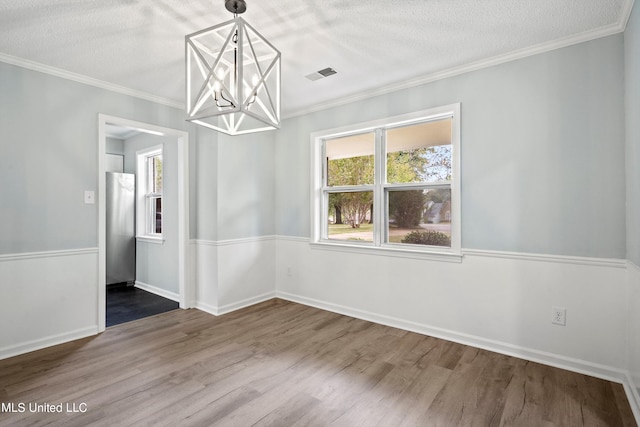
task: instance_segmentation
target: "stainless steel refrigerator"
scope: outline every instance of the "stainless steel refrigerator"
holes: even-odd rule
[[[135,237],[135,174],[106,172],[106,284],[126,283],[132,285],[135,281],[136,250]]]

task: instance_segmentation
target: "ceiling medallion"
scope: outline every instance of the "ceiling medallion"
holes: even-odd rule
[[[185,36],[186,72],[186,109],[188,121],[231,135],[251,133],[279,128],[280,120],[281,85],[281,56],[278,50],[239,15],[246,11],[246,4],[244,0],[225,0],[225,8],[234,14],[234,19]]]

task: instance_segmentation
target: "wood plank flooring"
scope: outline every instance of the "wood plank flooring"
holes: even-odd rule
[[[218,318],[196,310],[177,310],[110,328],[103,334],[0,361],[0,426],[44,425],[85,426],[461,426],[636,426],[622,385],[486,351],[275,299]]]

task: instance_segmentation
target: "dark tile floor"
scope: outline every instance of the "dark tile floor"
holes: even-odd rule
[[[177,302],[167,299],[132,286],[123,285],[111,285],[107,286],[106,309],[106,325],[107,327],[150,316],[179,308],[179,304]]]

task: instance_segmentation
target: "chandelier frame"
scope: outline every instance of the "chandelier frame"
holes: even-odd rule
[[[234,14],[234,18],[230,20],[185,36],[186,80],[186,120],[231,135],[236,135],[278,129],[280,124],[281,84],[281,54],[271,43],[242,18]],[[249,74],[253,74],[253,79],[249,82]]]

